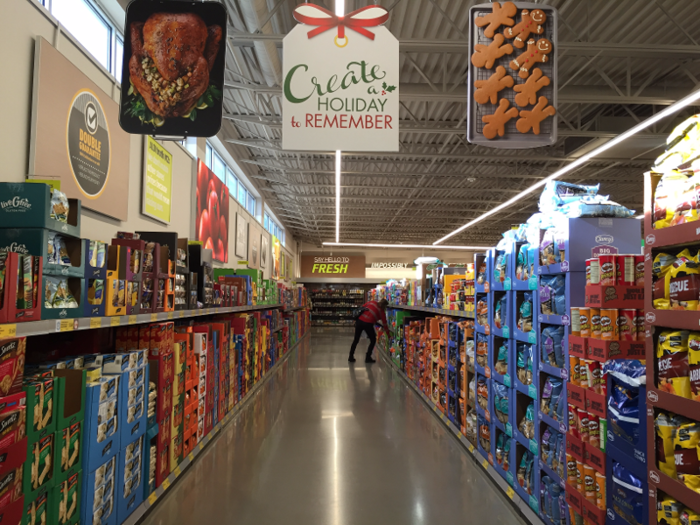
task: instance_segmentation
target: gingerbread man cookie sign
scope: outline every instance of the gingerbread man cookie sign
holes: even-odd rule
[[[495,113],[491,115],[486,115],[481,118],[485,125],[483,129],[483,136],[490,140],[493,139],[497,136],[503,137],[505,133],[505,124],[514,118],[518,116],[518,111],[515,107],[508,109],[511,103],[506,99],[500,99],[499,106]]]
[[[514,87],[514,79],[506,73],[506,69],[502,66],[498,66],[492,76],[487,80],[476,80],[473,85],[477,88],[474,94],[474,100],[479,104],[486,104],[490,101],[492,104],[496,104],[499,92],[506,88]]]
[[[548,61],[548,55],[553,51],[553,47],[550,41],[546,38],[542,38],[536,42],[532,39],[527,42],[527,50],[515,59],[510,62],[510,67],[515,71],[519,71],[519,78],[528,79],[530,69],[538,63],[544,63]]]
[[[477,44],[474,46],[475,52],[471,57],[471,61],[474,66],[478,68],[484,68],[489,69],[493,68],[495,61],[505,55],[513,52],[513,48],[512,45],[508,44],[503,45],[505,38],[501,33],[495,35],[494,39],[488,46],[481,44]]]
[[[541,9],[537,9],[530,11],[524,8],[521,13],[522,17],[521,22],[514,26],[506,28],[503,33],[506,38],[511,39],[515,38],[513,45],[520,49],[524,47],[527,40],[531,34],[540,35],[544,33],[544,29],[543,25],[547,18],[546,14]]]
[[[531,110],[526,110],[520,111],[520,118],[516,123],[516,127],[520,133],[528,133],[532,128],[533,134],[540,135],[540,123],[548,117],[556,115],[556,109],[552,106],[548,106],[548,99],[545,97],[540,97],[536,106]]]
[[[500,28],[502,25],[513,26],[515,22],[514,22],[513,18],[517,13],[517,8],[513,2],[507,2],[502,5],[498,2],[493,2],[492,7],[492,13],[481,17],[476,18],[475,23],[477,27],[482,27],[487,26],[483,33],[488,38],[493,38],[496,30]]]
[[[522,107],[532,104],[534,105],[537,101],[537,92],[546,86],[550,85],[550,79],[542,74],[541,69],[537,68],[532,71],[532,73],[524,84],[517,85],[512,89],[518,93],[514,98],[516,104]]]

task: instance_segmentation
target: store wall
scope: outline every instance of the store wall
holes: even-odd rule
[[[347,248],[319,249],[318,246],[307,243],[302,243],[300,253],[304,255],[324,256],[335,255],[365,255],[367,265],[376,262],[399,262],[412,264],[415,259],[421,256],[434,256],[447,263],[473,262],[474,252],[468,251],[446,250],[431,250],[409,249],[404,250],[383,248],[369,248],[364,250],[356,248]],[[366,278],[380,278],[384,280],[408,278],[416,278],[415,270],[410,269],[374,269],[367,267],[366,272]]]
[[[63,30],[59,31],[56,23],[36,0],[2,0],[2,15],[0,19],[0,48],[4,49],[3,68],[4,82],[0,83],[0,99],[2,103],[2,123],[0,130],[0,182],[23,182],[28,176],[35,38],[40,36],[46,39],[104,91],[118,102],[120,97],[119,87],[109,73],[100,65],[69,36]],[[172,208],[171,224],[168,226],[140,214],[144,148],[142,136],[130,136],[128,215],[127,221],[115,220],[85,209],[82,219],[82,237],[109,241],[118,231],[150,230],[155,231],[176,231],[180,237],[194,238],[194,182],[196,174],[196,161],[184,147],[175,142],[164,142],[166,149],[173,155]],[[246,216],[252,225],[256,220],[232,198],[230,205],[229,248],[229,267],[236,267],[235,244],[235,216],[237,212]],[[293,258],[296,254],[296,242],[288,235],[286,252]],[[257,223],[263,235],[271,236]],[[269,267],[264,270],[266,278],[270,271]],[[112,133],[122,133],[119,128]],[[52,175],[43,172],[44,177]]]

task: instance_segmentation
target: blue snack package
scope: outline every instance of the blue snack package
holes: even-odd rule
[[[633,444],[638,442],[640,435],[639,390],[633,388],[629,388],[617,382],[613,379],[614,385],[608,399],[608,418],[610,429],[614,434]]]
[[[551,398],[549,406],[549,410],[548,415],[554,419],[558,418],[557,417],[557,412],[556,412],[563,389],[563,383],[561,379],[555,378],[549,378],[548,381],[550,381],[552,386],[551,394]]]
[[[612,482],[613,486],[611,491],[614,511],[631,525],[641,525],[644,523],[643,502],[645,496],[644,491],[644,483],[636,477],[621,464],[613,461]]]

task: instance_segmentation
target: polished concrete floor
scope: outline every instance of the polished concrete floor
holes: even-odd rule
[[[363,338],[357,350],[358,361],[352,366],[346,361],[352,336],[327,328],[315,330],[242,411],[239,418],[229,424],[146,517],[144,525],[198,524],[275,525],[317,525],[476,524],[483,525],[524,523],[502,493],[412,390],[382,361],[372,365],[363,364],[367,341]]]

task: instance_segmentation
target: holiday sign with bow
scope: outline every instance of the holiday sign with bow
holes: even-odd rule
[[[384,25],[389,16],[387,10],[378,6],[367,6],[340,17],[323,8],[313,4],[303,4],[295,7],[294,16],[299,23],[284,39],[283,118],[283,150],[399,151],[399,72],[398,41]]]

